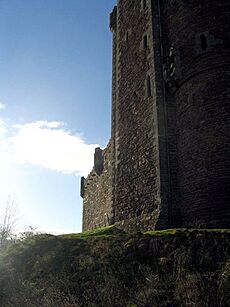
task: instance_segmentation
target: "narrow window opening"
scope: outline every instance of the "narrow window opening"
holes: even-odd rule
[[[189,104],[194,107],[195,105],[195,93],[194,93],[190,94],[190,95],[188,99]]]
[[[129,39],[129,33],[130,32],[126,31],[125,36],[125,41],[127,42]]]
[[[147,5],[147,0],[142,0],[142,9],[146,9]]]
[[[192,106],[195,106],[195,93],[192,93]]]
[[[147,92],[147,98],[152,96],[151,81],[151,79],[149,75],[147,77],[146,87],[147,86],[146,90]]]
[[[201,34],[200,37],[201,47],[204,52],[207,48],[208,47],[207,42],[206,36],[203,34]]]
[[[143,48],[146,49],[148,48],[148,40],[147,35],[144,35],[143,40]]]

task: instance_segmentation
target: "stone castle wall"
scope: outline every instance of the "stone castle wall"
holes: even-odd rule
[[[171,90],[175,99],[177,134],[178,181],[179,189],[178,202],[181,209],[181,226],[195,226],[203,224],[208,227],[230,227],[230,202],[229,198],[230,184],[230,164],[227,156],[230,145],[229,109],[230,95],[230,34],[230,21],[229,17],[230,7],[230,1],[183,1],[179,0],[173,1],[166,0],[162,12],[164,16],[165,44],[169,54],[172,45],[176,57],[170,61],[175,61],[175,69],[174,84],[175,88]]]
[[[113,218],[112,195],[112,167],[111,160],[111,143],[109,143],[102,153],[102,160],[101,162],[102,168],[98,175],[95,170],[95,166],[86,179],[82,178],[83,181],[82,186],[82,196],[84,197],[83,216],[83,231],[101,227],[113,224]]]
[[[115,189],[115,221],[119,221],[121,225],[127,228],[132,227],[141,228],[154,228],[159,215],[159,207],[161,203],[160,190],[160,171],[158,145],[158,127],[156,109],[156,105],[155,86],[152,48],[151,29],[151,17],[149,7],[142,7],[140,1],[128,1],[120,0],[118,4],[117,19],[117,77],[116,90],[117,94],[116,107],[116,150]],[[145,35],[147,41],[144,47],[144,40]]]
[[[112,113],[112,127],[110,144],[103,153],[104,161],[104,168],[100,176],[93,170],[85,182],[83,218],[83,229],[85,230],[114,223],[126,229],[141,230],[196,226],[203,225],[207,227],[230,227],[230,210],[229,197],[230,167],[228,158],[229,140],[230,63],[229,59],[230,43],[230,23],[229,18],[230,2],[226,0],[215,1],[205,0],[201,1],[167,0],[118,0],[118,6],[114,8],[110,18],[110,28],[113,34]]]

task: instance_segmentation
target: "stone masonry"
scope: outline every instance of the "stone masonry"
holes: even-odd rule
[[[86,180],[82,177],[82,181],[81,194],[84,199],[83,216],[83,230],[86,230],[106,226],[113,224],[113,215],[114,217],[112,202],[112,180],[111,147],[111,143],[109,143],[105,150],[101,152],[102,156],[97,160],[96,153],[100,150],[99,148],[95,150],[94,168],[88,176]],[[99,163],[99,173],[97,167]],[[103,167],[100,169],[100,165]]]
[[[138,230],[163,229],[177,227],[207,227],[230,228],[229,186],[230,180],[229,144],[230,124],[229,116],[230,84],[230,2],[226,0],[215,1],[211,0],[119,0],[110,17],[110,29],[113,35],[112,108],[112,118],[111,139],[105,150],[96,149],[95,154],[94,168],[87,178],[81,180],[81,194],[83,198],[83,230],[114,224],[127,230]]]

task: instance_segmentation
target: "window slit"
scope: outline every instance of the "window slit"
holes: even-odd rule
[[[147,85],[146,83],[147,88],[146,89],[147,93],[147,97],[151,97],[152,95],[151,83],[151,79],[149,75],[147,77]]]
[[[208,46],[207,44],[207,40],[205,35],[203,34],[201,34],[200,37],[201,46],[202,50],[206,50]]]
[[[147,35],[144,35],[143,40],[143,48],[146,49],[148,48],[148,40]]]

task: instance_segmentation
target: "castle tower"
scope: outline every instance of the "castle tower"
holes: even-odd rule
[[[173,208],[172,207],[169,144],[163,81],[163,61],[161,51],[161,34],[158,2],[134,0],[135,1],[119,0],[116,12],[116,28],[112,27],[113,35],[113,41],[116,40],[116,55],[113,69],[116,73],[113,77],[113,94],[113,121],[112,133],[114,140],[114,220],[126,228],[133,228],[142,230],[147,229],[172,227]]]
[[[178,203],[181,209],[181,226],[194,226],[203,225],[207,227],[230,227],[230,203],[229,198],[230,184],[230,170],[229,147],[230,122],[229,118],[230,86],[230,2],[226,0],[215,1],[209,0],[198,1],[166,0],[162,2],[162,20],[165,63],[165,73],[168,93],[168,97],[173,97],[176,109],[175,123],[177,127],[177,140],[178,184],[179,188]]]
[[[110,17],[110,29],[113,35],[112,120],[111,139],[106,149],[100,152],[100,159],[87,179],[83,180],[84,214],[84,230],[115,223],[126,229],[142,230],[200,226],[213,227],[230,227],[230,207],[229,200],[230,164],[227,154],[229,141],[230,62],[229,58],[230,50],[230,2],[226,0],[192,0],[119,0]],[[98,164],[101,171],[97,172]]]

